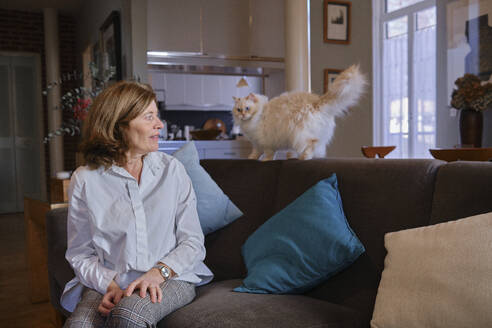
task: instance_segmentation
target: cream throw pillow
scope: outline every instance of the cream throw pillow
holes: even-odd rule
[[[372,328],[401,327],[407,328],[438,327],[455,328],[474,327],[492,327],[492,212],[467,218],[435,225],[385,234],[385,246],[388,252],[385,261],[385,266],[379,287],[371,325]]]

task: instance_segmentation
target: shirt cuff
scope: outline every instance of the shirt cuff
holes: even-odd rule
[[[108,288],[111,282],[115,277],[117,274],[117,272],[112,270],[106,269],[104,269],[102,278],[101,283],[98,287],[102,289],[97,291],[103,295],[106,294]]]

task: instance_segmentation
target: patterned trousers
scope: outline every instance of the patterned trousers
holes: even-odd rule
[[[158,322],[167,315],[192,301],[195,297],[195,284],[177,280],[170,280],[161,284],[162,294],[162,298],[161,303],[152,303],[148,292],[145,298],[141,298],[138,294],[138,290],[128,297],[123,297],[120,301],[111,311],[107,317],[102,316],[97,310],[103,296],[98,292],[86,287],[83,292],[81,300],[77,305],[74,311],[64,324],[64,328],[85,328],[108,327],[132,327],[155,328]]]

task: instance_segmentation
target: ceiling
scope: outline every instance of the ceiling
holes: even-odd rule
[[[84,0],[0,0],[0,8],[5,9],[12,10],[35,11],[37,12],[42,11],[43,8],[54,8],[58,9],[61,13],[65,14],[76,15],[79,11]]]

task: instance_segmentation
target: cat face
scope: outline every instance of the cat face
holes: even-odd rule
[[[232,112],[236,119],[239,119],[245,121],[251,119],[255,115],[258,110],[258,98],[252,93],[247,96],[248,97],[240,98],[233,97],[235,104]]]

